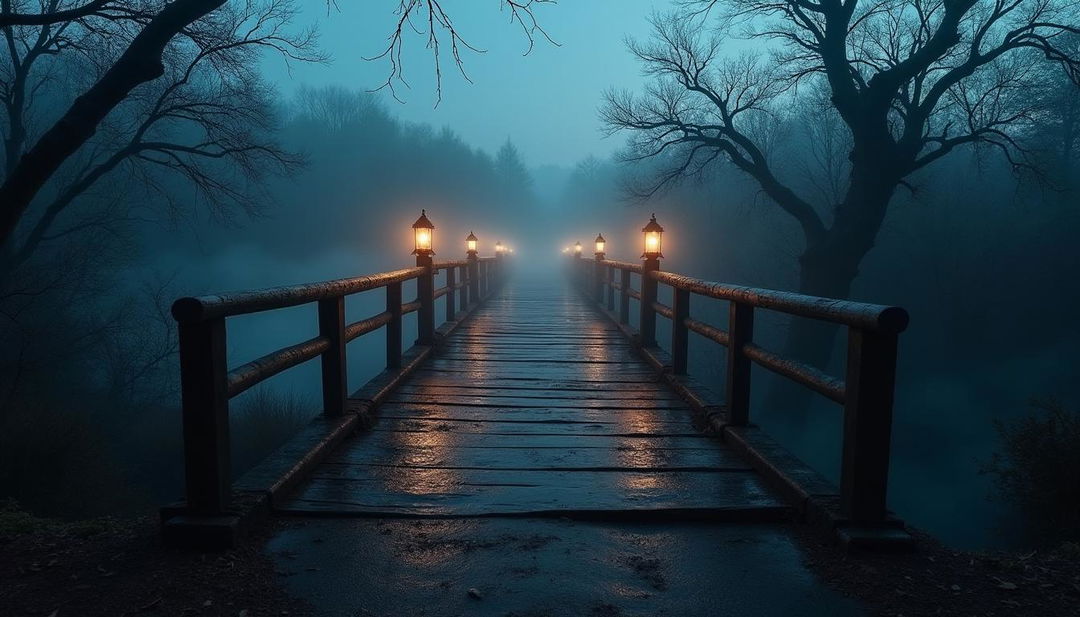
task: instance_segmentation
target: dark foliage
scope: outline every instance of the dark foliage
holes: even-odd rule
[[[1012,421],[997,420],[995,424],[1000,438],[1000,449],[983,471],[994,476],[998,497],[1021,512],[1034,538],[1045,541],[1072,540],[1080,539],[1080,437],[1080,413],[1068,409],[1058,401],[1033,401],[1030,414]]]

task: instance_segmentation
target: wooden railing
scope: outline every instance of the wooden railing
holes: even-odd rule
[[[402,316],[417,312],[417,346],[429,346],[437,342],[435,300],[445,296],[445,319],[448,323],[487,297],[503,277],[505,266],[503,258],[470,256],[467,260],[436,262],[422,256],[415,267],[359,277],[254,291],[181,298],[173,304],[172,313],[179,326],[181,385],[186,488],[186,511],[196,515],[218,515],[228,511],[231,492],[230,448],[228,399],[281,372],[317,357],[321,358],[323,411],[329,416],[345,413],[348,395],[346,343],[381,328],[386,327],[386,368],[395,370],[402,365]],[[281,349],[229,370],[226,355],[226,318],[313,303],[317,305],[319,336]],[[385,290],[385,310],[360,321],[345,323],[345,297],[381,288]],[[417,299],[407,302],[402,301],[402,283],[416,279]],[[435,289],[435,277],[445,271],[445,285]]]
[[[725,405],[728,425],[746,426],[750,417],[751,362],[757,364],[843,405],[843,424],[840,489],[840,516],[855,523],[876,523],[887,519],[886,498],[898,335],[908,326],[909,314],[900,308],[717,283],[660,271],[658,259],[648,259],[640,264],[598,259],[570,258],[571,268],[581,287],[644,348],[656,347],[656,315],[671,319],[670,372],[684,376],[688,370],[688,335],[691,331],[727,348]],[[831,376],[818,369],[761,347],[754,342],[754,309],[770,310],[844,326],[847,330],[846,380]],[[691,297],[695,295],[729,302],[728,324],[726,330],[691,317]],[[671,307],[657,300],[657,284],[669,285],[674,293]],[[630,299],[638,302],[639,320],[636,333],[630,325]],[[632,288],[631,275],[639,280],[638,289]]]

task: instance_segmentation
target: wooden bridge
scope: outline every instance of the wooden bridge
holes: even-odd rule
[[[594,260],[569,255],[558,277],[515,277],[512,256],[479,257],[471,234],[467,260],[436,262],[432,257],[430,220],[420,217],[416,267],[362,277],[259,291],[179,299],[172,308],[180,333],[187,500],[162,509],[164,537],[176,544],[231,545],[250,523],[269,514],[392,517],[552,516],[606,520],[810,521],[834,532],[846,543],[892,548],[907,546],[911,538],[885,508],[897,336],[908,324],[904,309],[713,283],[661,271],[658,232],[640,264],[606,260],[601,237]],[[230,469],[228,400],[269,377],[316,357],[321,358],[324,413],[275,454],[234,482]],[[754,362],[844,405],[844,416],[839,489],[782,449],[750,421],[750,367]],[[755,309],[775,311],[846,326],[849,341],[846,379],[838,379],[757,346],[753,337]],[[316,305],[320,335],[229,370],[225,357],[227,318],[310,303]],[[386,330],[386,370],[349,395],[346,343],[376,330]],[[687,347],[691,332],[726,347],[726,390],[720,398],[690,376]],[[385,311],[354,323],[345,323],[345,297],[378,290],[385,294]],[[690,304],[695,295],[728,302],[727,329],[695,319]],[[415,312],[417,342],[403,352],[403,320]],[[671,320],[671,341],[656,341],[657,316]],[[658,285],[672,287],[672,306],[658,302]],[[403,286],[416,290],[416,299],[403,303]]]

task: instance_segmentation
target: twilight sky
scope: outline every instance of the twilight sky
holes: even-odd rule
[[[535,14],[559,47],[540,39],[527,57],[528,40],[498,0],[443,0],[442,4],[468,42],[486,53],[462,52],[465,69],[474,83],[467,83],[452,64],[448,46],[443,49],[443,99],[436,109],[434,67],[425,34],[409,33],[404,51],[405,76],[411,87],[397,89],[404,105],[387,97],[391,111],[406,120],[428,122],[436,127],[449,126],[470,144],[493,152],[509,136],[519,147],[529,166],[552,164],[570,165],[590,154],[604,157],[619,147],[622,138],[603,139],[596,114],[602,92],[609,87],[634,87],[643,82],[637,66],[625,49],[624,36],[646,37],[650,30],[647,19],[655,11],[670,11],[671,0],[564,0],[557,4],[536,6]],[[297,25],[318,24],[323,48],[334,57],[330,65],[285,65],[277,60],[267,60],[266,73],[287,96],[303,83],[312,86],[335,84],[362,90],[378,87],[388,76],[389,66],[385,61],[364,61],[383,50],[396,21],[397,0],[337,0],[338,10],[328,13],[322,1],[304,0],[305,10]]]

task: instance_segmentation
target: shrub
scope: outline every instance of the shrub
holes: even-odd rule
[[[292,393],[278,393],[261,386],[237,401],[230,412],[232,460],[232,472],[235,479],[272,453],[300,430],[319,411],[302,397]]]
[[[1068,410],[1058,401],[1032,401],[1032,413],[1013,421],[994,421],[1000,440],[1000,448],[983,471],[994,476],[998,498],[1014,508],[1022,515],[1033,538],[1042,541],[1080,540],[1080,413]]]

